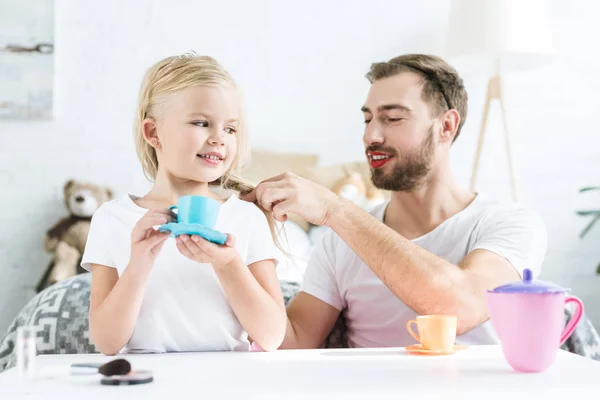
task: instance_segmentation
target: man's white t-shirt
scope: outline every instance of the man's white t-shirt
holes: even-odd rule
[[[211,265],[192,261],[179,253],[174,238],[168,238],[157,258],[146,283],[145,293],[133,335],[122,352],[173,352],[196,351],[248,351],[250,347],[247,334],[234,313]],[[148,210],[139,206],[127,195],[104,204],[94,213],[85,251],[82,260],[82,267],[89,270],[94,263],[115,268],[121,277],[130,260],[130,238],[133,227]],[[215,229],[222,232],[234,234],[236,241],[236,248],[247,265],[266,259],[277,260],[277,249],[273,241],[266,217],[254,204],[243,201],[231,195],[221,206]]]
[[[308,264],[303,283],[303,291],[342,311],[346,319],[349,347],[402,347],[416,343],[406,328],[407,322],[418,315],[392,293],[372,271],[335,232],[329,230],[315,249]],[[466,208],[448,219],[430,232],[411,241],[416,245],[454,264],[459,264],[467,254],[476,249],[489,250],[507,259],[522,276],[523,269],[530,268],[535,278],[539,275],[546,250],[547,233],[541,218],[535,213],[513,203],[496,202],[479,194]],[[474,329],[457,337],[456,343],[469,345],[499,343],[489,320]],[[387,203],[374,209],[371,214],[382,222]]]

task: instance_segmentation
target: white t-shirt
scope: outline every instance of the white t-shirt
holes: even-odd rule
[[[417,316],[416,312],[408,307],[395,295],[381,281],[335,232],[329,230],[314,250],[304,277],[303,291],[344,312],[348,329],[349,347],[402,347],[416,343],[406,328],[406,323]],[[546,249],[547,233],[541,218],[535,213],[512,203],[506,204],[491,200],[479,194],[465,209],[446,220],[432,231],[412,241],[426,250],[455,264],[459,264],[468,253],[476,249],[486,249],[506,258],[521,275],[525,268],[531,269],[535,278],[539,275]],[[457,344],[493,344],[499,341],[489,320],[481,325],[457,338]],[[382,221],[387,203],[374,209],[371,214]]]
[[[210,264],[202,264],[188,259],[179,252],[174,239],[169,237],[157,258],[146,283],[146,291],[133,335],[122,352],[172,352],[195,351],[248,351],[250,347],[247,334],[236,317]],[[133,227],[148,210],[139,206],[127,195],[104,204],[94,213],[85,251],[82,260],[82,266],[89,271],[92,263],[116,268],[120,277],[130,261],[130,238]],[[277,249],[273,241],[266,217],[254,204],[243,201],[231,195],[221,206],[215,229],[225,233],[230,233],[236,236],[236,248],[247,265],[266,259],[277,259]]]

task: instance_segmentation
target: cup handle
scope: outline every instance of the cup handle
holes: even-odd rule
[[[578,298],[574,296],[566,296],[565,301],[565,305],[571,302],[575,304],[575,310],[573,315],[566,325],[562,333],[559,347],[563,345],[566,340],[570,337],[582,317],[584,307],[582,301]]]
[[[414,332],[411,328],[412,323],[417,324],[417,320],[410,320],[409,322],[408,320],[406,327],[409,333],[420,343],[421,341],[420,337],[416,334]]]

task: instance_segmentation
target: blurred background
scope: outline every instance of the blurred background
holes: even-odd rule
[[[541,278],[565,286],[584,301],[588,317],[600,328],[600,276],[595,272],[600,262],[600,223],[581,238],[580,234],[600,213],[600,191],[579,192],[582,187],[600,186],[600,57],[596,40],[600,35],[599,2],[591,0],[510,2],[498,9],[460,9],[450,0],[305,0],[301,2],[266,0],[238,1],[130,0],[0,0],[0,336],[34,293],[53,256],[44,250],[45,232],[68,213],[62,188],[70,178],[113,189],[115,197],[126,193],[141,195],[149,188],[137,160],[132,139],[132,124],[138,89],[144,71],[160,58],[192,50],[215,57],[229,70],[243,89],[248,110],[252,148],[266,152],[314,155],[322,167],[364,160],[362,140],[363,120],[360,110],[370,85],[364,77],[371,63],[409,52],[439,54],[458,68],[469,92],[469,114],[461,135],[452,148],[452,165],[460,183],[470,185],[485,106],[488,83],[495,72],[501,72],[503,102],[511,146],[507,148],[500,102],[491,101],[475,189],[506,201],[514,198],[507,154],[512,154],[517,200],[541,213],[548,229],[549,241]],[[515,29],[511,36],[493,23],[494,17]],[[502,62],[498,71],[489,68],[496,56]],[[516,3],[527,4],[527,14],[519,13]],[[584,217],[576,212],[590,210]]]

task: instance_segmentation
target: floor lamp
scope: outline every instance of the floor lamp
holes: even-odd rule
[[[507,160],[513,200],[519,201],[519,188],[514,150],[508,127],[504,94],[502,88],[502,77],[513,71],[538,67],[549,62],[554,53],[549,21],[544,0],[452,0],[445,55],[451,63],[455,65],[461,74],[465,72],[485,72],[489,77],[483,115],[471,175],[470,190],[475,191],[486,129],[491,106],[496,100],[500,105],[505,139]]]

